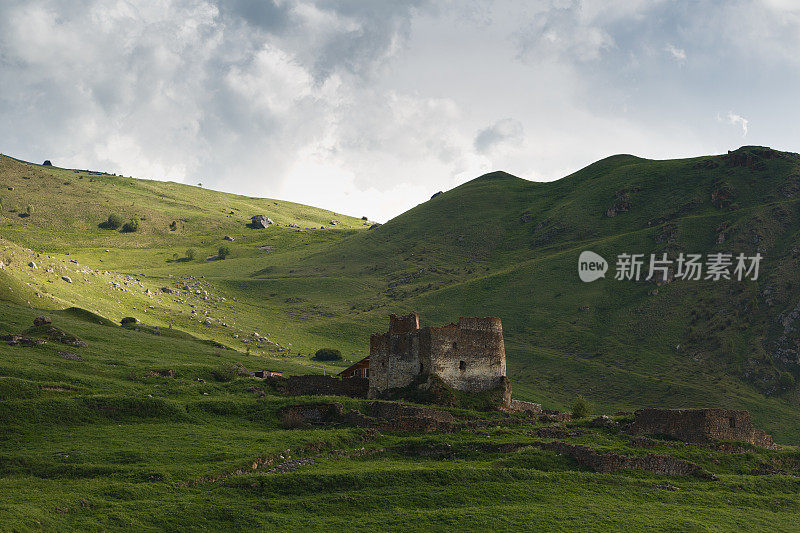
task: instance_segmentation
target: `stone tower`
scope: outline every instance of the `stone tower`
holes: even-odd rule
[[[433,375],[453,389],[468,392],[481,392],[507,386],[505,354],[501,321],[498,317],[461,317],[457,323],[438,327],[419,328],[419,317],[416,312],[405,316],[390,315],[388,332],[372,335],[370,341],[370,372],[369,397],[380,397],[389,391],[406,387],[415,382],[423,382]],[[510,402],[510,390],[506,396]]]

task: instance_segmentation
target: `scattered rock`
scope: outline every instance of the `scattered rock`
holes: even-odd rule
[[[779,470],[775,466],[768,463],[761,463],[751,471],[751,475],[771,475],[778,474]]]
[[[678,491],[682,490],[681,488],[673,485],[667,484],[661,484],[663,485],[655,484],[657,485],[653,485],[653,488],[661,490],[672,491]]]
[[[251,227],[258,229],[265,229],[275,223],[271,219],[264,215],[256,215],[251,218]]]
[[[83,358],[79,355],[70,352],[66,352],[58,351],[58,355],[65,359],[77,361],[83,361]]]
[[[68,283],[72,283],[72,279],[68,276],[62,276],[61,279],[66,282]]]
[[[545,423],[555,423],[567,422],[571,421],[571,415],[568,413],[562,413],[558,411],[545,409],[539,417],[539,421]]]
[[[435,193],[431,196],[431,200],[432,199],[444,193],[442,192],[444,191],[439,191]],[[366,220],[366,217],[364,217],[363,220]]]
[[[146,373],[144,377],[164,377],[173,378],[177,375],[173,369],[163,369],[161,370],[151,370]]]
[[[226,235],[224,238],[224,240],[229,241],[233,241],[235,240],[234,237]]]
[[[48,325],[52,324],[52,321],[50,317],[44,316],[39,316],[35,318],[33,322],[34,326],[41,326]]]
[[[174,292],[172,288],[165,286],[160,289],[162,292],[167,294],[171,294]]]
[[[563,427],[559,425],[549,426],[536,429],[531,435],[543,438],[564,438],[581,436],[592,433],[588,430],[575,428],[573,429]]]
[[[52,164],[50,160],[46,160],[43,162],[43,166],[52,166]]]
[[[33,269],[37,269],[38,268],[36,264],[36,263],[31,261],[31,262],[28,263],[28,266]]]
[[[250,392],[254,394],[259,397],[265,397],[266,393],[261,389],[252,386],[245,389],[246,392]]]
[[[602,415],[597,417],[590,422],[590,427],[597,427],[611,429],[616,429],[620,427],[620,423],[611,419],[606,415]]]

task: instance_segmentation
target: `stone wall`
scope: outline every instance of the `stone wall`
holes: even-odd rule
[[[764,447],[773,447],[772,438],[762,430],[754,428],[747,410],[710,409],[694,409],[676,410],[651,408],[636,411],[634,421],[629,428],[630,433],[637,435],[664,435],[687,442],[707,442],[713,440],[721,440],[745,442]]]
[[[500,319],[492,317],[483,318],[471,317],[461,317],[457,326],[450,325],[439,328],[433,327],[423,330],[425,335],[430,335],[430,373],[439,377],[449,386],[455,389],[470,392],[477,392],[494,389],[501,385],[501,378],[506,375],[505,352]]]
[[[456,390],[468,392],[480,392],[496,389],[505,385],[506,365],[501,322],[499,318],[462,317],[457,324],[451,324],[441,327],[418,328],[419,316],[415,313],[401,317],[391,315],[388,333],[372,335],[370,341],[370,374],[369,397],[377,398],[392,390],[407,387],[416,381],[425,381],[426,376],[436,376],[447,386]]]
[[[275,384],[276,388],[283,393],[291,396],[306,395],[339,395],[360,398],[366,398],[369,385],[369,380],[361,378],[340,379],[336,377],[320,375],[298,375],[285,378],[272,377],[267,380]]]
[[[414,332],[374,334],[370,338],[370,377],[369,381],[370,397],[376,397],[379,391],[405,387],[411,384],[420,373],[421,368],[419,340],[418,330]]]
[[[691,475],[710,480],[716,480],[715,476],[704,471],[696,464],[669,456],[651,454],[641,457],[633,457],[620,455],[612,452],[606,453],[600,453],[586,446],[571,444],[559,441],[533,443],[544,449],[554,451],[561,454],[573,457],[580,465],[588,467],[599,473],[609,473],[624,469],[635,469],[648,471],[659,475],[676,476],[686,476]]]

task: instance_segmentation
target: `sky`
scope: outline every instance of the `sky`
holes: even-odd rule
[[[166,179],[240,194],[285,199],[383,222],[428,199],[436,191],[447,190],[487,172],[501,170],[535,181],[553,181],[606,156],[621,153],[661,159],[722,153],[747,144],[800,152],[800,2],[789,0],[660,1],[656,0],[437,1],[411,0],[1,0],[0,5],[0,152],[22,159],[151,179]]]

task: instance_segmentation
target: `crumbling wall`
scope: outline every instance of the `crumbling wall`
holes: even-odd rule
[[[687,442],[706,442],[712,440],[724,440],[745,442],[764,447],[773,447],[772,438],[762,430],[754,428],[747,410],[710,409],[689,409],[677,410],[649,408],[636,411],[634,420],[629,429],[630,433],[637,435],[664,435]]]
[[[377,398],[394,389],[401,389],[409,386],[416,381],[426,381],[425,376],[435,376],[452,389],[467,392],[481,392],[502,388],[509,389],[503,396],[504,405],[510,404],[510,389],[505,379],[506,370],[505,353],[500,318],[461,317],[458,324],[419,329],[419,316],[415,313],[401,317],[391,315],[388,333],[372,335],[370,341],[370,376],[369,397]]]
[[[370,397],[377,397],[382,391],[409,386],[421,372],[420,345],[418,331],[413,332],[395,333],[390,332],[372,335],[370,341],[370,374],[369,383]]]
[[[278,390],[285,394],[292,396],[305,395],[338,395],[359,398],[366,398],[369,385],[368,379],[362,378],[339,379],[335,377],[320,375],[298,375],[285,378],[279,377],[266,378],[270,383],[274,383]]]
[[[543,449],[553,451],[573,457],[580,465],[588,467],[599,473],[609,473],[624,469],[635,469],[648,471],[659,475],[676,476],[686,476],[691,475],[710,480],[717,480],[715,476],[704,471],[696,464],[669,456],[652,454],[642,457],[630,457],[611,452],[605,453],[598,452],[587,446],[571,444],[559,441],[533,443]]]
[[[495,317],[461,317],[457,326],[450,325],[440,328],[428,328],[431,340],[429,353],[431,373],[441,378],[445,384],[457,390],[469,392],[477,392],[494,389],[502,385],[502,377],[506,375],[506,363],[501,321]]]

